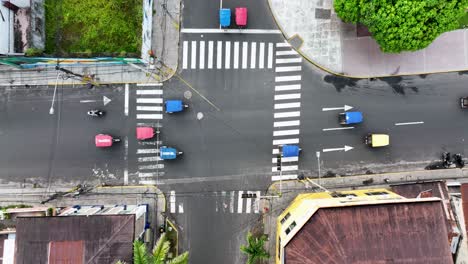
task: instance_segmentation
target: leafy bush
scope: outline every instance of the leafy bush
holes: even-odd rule
[[[43,49],[33,48],[35,47],[26,49],[25,54],[25,56],[30,57],[34,57],[41,56],[43,54],[44,50]]]

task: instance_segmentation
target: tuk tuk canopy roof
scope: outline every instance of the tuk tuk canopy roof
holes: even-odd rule
[[[245,7],[238,7],[235,9],[235,13],[236,17],[235,16],[236,24],[239,26],[246,26],[247,22],[247,8]]]
[[[371,138],[372,147],[380,147],[389,145],[389,135],[383,134],[373,134],[372,133]]]
[[[183,110],[183,104],[182,100],[167,100],[165,103],[166,108],[166,112],[179,112]]]
[[[164,160],[169,159],[175,159],[177,155],[177,150],[175,148],[165,147],[161,147],[160,150],[160,158]]]
[[[151,138],[154,136],[154,128],[150,127],[137,127],[136,130],[136,136],[138,140],[143,140]]]
[[[295,157],[299,156],[300,148],[296,145],[283,145],[282,148],[282,156],[285,157]]]
[[[113,140],[112,136],[103,134],[99,134],[95,136],[95,143],[96,147],[108,147],[112,146]]]
[[[220,19],[220,24],[222,27],[226,27],[230,26],[230,24],[231,10],[226,8],[222,8],[224,9],[220,9],[219,13]]]
[[[361,112],[346,112],[345,115],[346,120],[346,124],[348,124],[361,123],[363,119],[363,116]]]

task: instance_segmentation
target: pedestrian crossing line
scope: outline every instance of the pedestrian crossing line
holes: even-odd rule
[[[291,121],[286,121],[274,122],[274,127],[278,127],[295,126],[299,126],[300,124],[300,120],[293,120]]]
[[[230,194],[230,202],[229,206],[230,210],[230,213],[234,213],[234,209],[235,195],[235,191],[231,191]]]
[[[138,111],[152,111],[159,112],[163,111],[163,107],[161,106],[137,106],[136,109]]]
[[[251,51],[250,55],[251,61],[250,67],[251,69],[255,69],[256,67],[256,50],[257,44],[256,42],[252,42],[251,45]]]
[[[276,56],[292,55],[298,55],[298,53],[294,50],[290,49],[292,50],[278,51],[276,51]]]
[[[268,48],[268,67],[270,70],[273,66],[273,43],[269,43]]]
[[[165,183],[158,182],[155,180],[141,180],[140,179],[139,184],[144,185],[160,185]]]
[[[137,98],[136,101],[136,103],[141,104],[139,103],[144,104],[161,104],[163,103],[163,99],[161,98]]]
[[[285,103],[275,104],[274,107],[275,110],[280,109],[296,108],[300,108],[300,102],[296,102],[294,103]]]
[[[175,213],[176,211],[176,200],[175,191],[170,191],[170,195],[169,199],[170,205],[170,211],[171,213]]]
[[[299,142],[299,138],[292,138],[290,139],[283,139],[273,140],[273,145],[279,145],[294,144],[298,144]]]
[[[188,41],[184,41],[183,44],[183,69],[187,69],[188,67]]]
[[[191,69],[195,69],[196,67],[196,60],[197,50],[196,46],[197,48],[197,43],[196,41],[192,41],[191,44]]]
[[[254,213],[258,214],[259,213],[260,201],[261,192],[259,191],[254,192],[256,193],[256,198],[254,202]]]
[[[282,118],[295,117],[299,117],[300,115],[300,111],[292,111],[290,112],[284,112],[274,113],[274,118]]]
[[[164,164],[152,164],[150,165],[139,165],[138,168],[140,170],[149,170],[158,169],[162,169],[164,168]]]
[[[137,126],[145,126],[157,128],[159,127],[160,128],[163,126],[158,122],[160,121],[158,121],[154,123],[146,122],[139,122],[138,121]]]
[[[151,146],[162,145],[162,141],[138,141],[138,145],[143,146]]]
[[[149,178],[153,177],[162,176],[163,174],[163,172],[150,172],[140,173],[139,171],[138,176],[140,178]]]
[[[153,86],[161,86],[164,84],[160,83],[138,83],[136,84],[138,87]]]
[[[281,171],[285,172],[286,171],[297,171],[298,169],[298,165],[293,165],[289,166],[281,166]],[[272,172],[276,172],[278,171],[276,166],[272,167]]]
[[[213,55],[214,47],[214,43],[213,41],[209,41],[208,44],[208,69],[212,69],[213,67]]]
[[[251,211],[251,198],[246,198],[246,210],[245,212],[249,214]],[[250,194],[254,192],[247,191],[247,194]]]
[[[274,96],[274,100],[284,100],[299,99],[301,98],[301,94],[299,93],[294,93],[290,94],[284,94],[276,95]]]
[[[137,149],[136,155],[137,154],[155,154],[159,153],[159,149]]]
[[[238,69],[239,65],[239,42],[234,42],[234,63],[233,67],[234,69]]]
[[[276,59],[276,64],[280,64],[293,63],[299,63],[303,60],[300,58],[287,58],[283,59]]]
[[[302,69],[302,67],[300,66],[284,66],[282,67],[277,67],[275,68],[275,72],[288,72],[301,71]]]
[[[136,93],[138,95],[161,95],[163,94],[163,90],[161,89],[153,89],[149,90],[137,90]]]
[[[242,197],[243,191],[239,191],[238,198],[238,206],[237,213],[242,213],[243,203],[243,199]]]
[[[163,119],[163,115],[161,114],[137,114],[137,119],[156,119],[158,120]]]
[[[265,44],[264,42],[260,42],[259,47],[259,68],[262,69],[264,68],[264,54]]]
[[[222,67],[222,45],[223,47],[222,43],[224,42],[220,41],[217,41],[217,69],[221,69]]]
[[[301,76],[299,75],[295,75],[291,76],[279,76],[275,77],[275,82],[282,82],[295,81],[299,81],[301,80]]]
[[[205,67],[205,41],[200,41],[200,52],[199,67],[200,69],[204,69]]]
[[[182,214],[183,212],[184,214],[183,204],[181,201],[178,206],[178,213]]]
[[[226,41],[225,46],[225,69],[230,69],[230,63],[231,47],[231,43],[230,41]]]
[[[272,176],[272,181],[287,180],[294,180],[298,178],[297,174],[285,174],[287,175],[283,175],[279,176],[281,175]]]
[[[272,154],[274,155],[278,155],[279,153],[279,149],[273,149]]]
[[[242,53],[242,69],[247,69],[247,58],[248,46],[248,42],[243,42]]]
[[[299,135],[300,130],[299,129],[296,129],[292,130],[281,130],[275,131],[273,132],[273,136],[282,136],[295,135]]]
[[[221,191],[222,203],[222,209],[223,213],[225,213],[228,205],[225,202],[226,195],[226,191]]]
[[[140,157],[138,158],[138,162],[148,162],[161,161],[162,159],[158,156],[154,156],[150,157]]]
[[[290,47],[290,44],[286,42],[278,42],[280,43],[276,43],[276,47]]]
[[[291,85],[279,85],[275,86],[275,91],[282,91],[297,90],[301,89],[301,85],[299,84],[293,84]]]
[[[283,163],[292,162],[296,162],[298,161],[298,157],[297,156],[295,157],[282,157],[281,162]],[[275,157],[276,158],[272,158],[272,163],[277,163],[277,158]]]

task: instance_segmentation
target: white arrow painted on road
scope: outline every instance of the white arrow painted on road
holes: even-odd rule
[[[107,98],[109,97],[103,96],[103,100],[104,106],[111,102],[111,99]]]
[[[322,108],[322,111],[326,111],[341,110],[347,111],[352,109],[353,108],[352,106],[344,105],[344,107],[338,107],[326,108]]]
[[[353,147],[345,145],[344,148],[334,148],[324,149],[321,151],[326,152],[338,151],[342,151],[344,150],[346,152],[353,149]]]

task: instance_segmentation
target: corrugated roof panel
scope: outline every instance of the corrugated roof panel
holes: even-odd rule
[[[66,263],[75,264],[84,263],[84,241],[51,241],[49,244],[49,264],[62,264]]]

